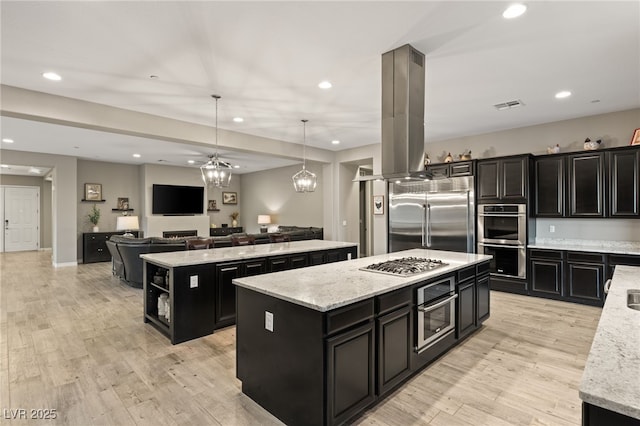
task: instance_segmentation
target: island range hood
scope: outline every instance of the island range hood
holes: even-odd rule
[[[382,54],[382,97],[381,146],[382,176],[378,175],[357,176],[355,180],[406,179],[427,179],[432,176],[425,170],[424,161],[424,120],[425,98],[425,55],[408,44]]]

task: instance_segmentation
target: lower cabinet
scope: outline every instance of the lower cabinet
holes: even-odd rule
[[[290,269],[290,258],[287,256],[279,256],[277,257],[273,257],[268,259],[268,268],[267,268],[269,272],[277,272],[285,270]]]
[[[376,320],[378,364],[377,379],[377,395],[383,395],[405,379],[411,374],[411,365],[413,326],[412,306],[408,306],[380,317]]]
[[[476,284],[474,279],[458,285],[457,318],[457,330],[458,338],[467,334],[475,329],[476,325],[477,308],[476,307]]]
[[[602,305],[604,302],[603,292],[604,288],[604,275],[605,271],[604,256],[599,254],[586,254],[568,253],[566,285],[566,297],[571,300],[589,304],[597,304]],[[583,260],[572,260],[572,256],[580,258],[588,257],[587,263]]]
[[[544,297],[559,298],[563,297],[564,257],[564,253],[560,251],[542,250],[530,250],[529,259],[530,257],[530,291],[532,295],[539,295]]]
[[[477,319],[478,325],[485,320],[490,317],[490,279],[488,274],[483,276],[479,276],[476,283],[477,289]]]
[[[458,277],[457,292],[458,296],[457,303],[457,319],[456,338],[462,338],[477,329],[490,315],[490,282],[488,273],[470,268],[469,274],[463,270],[458,273]],[[470,278],[464,279],[465,276],[470,276]]]
[[[235,323],[236,305],[235,285],[232,282],[233,279],[243,276],[242,271],[243,265],[239,262],[233,263],[217,264],[215,268],[215,273],[216,279],[215,283],[216,301],[214,311],[214,328],[221,328]]]
[[[327,399],[326,415],[329,424],[341,424],[362,410],[375,400],[375,389],[374,385],[375,371],[375,360],[374,345],[375,337],[373,320],[366,324],[353,330],[339,334],[326,340],[326,354],[327,368],[326,372],[327,384]]]

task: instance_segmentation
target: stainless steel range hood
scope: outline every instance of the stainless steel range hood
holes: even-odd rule
[[[410,45],[407,44],[382,55],[382,149],[381,153],[382,165],[382,174],[385,179],[413,177],[426,177],[424,162],[424,119],[425,97],[425,56]]]
[[[382,137],[381,144],[382,176],[360,176],[355,180],[392,179],[423,179],[432,177],[424,168],[424,119],[425,97],[425,55],[418,51],[410,45],[406,45],[382,54]]]

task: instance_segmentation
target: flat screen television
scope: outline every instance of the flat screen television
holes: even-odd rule
[[[153,184],[152,197],[152,214],[175,215],[191,215],[204,213],[204,187]]]

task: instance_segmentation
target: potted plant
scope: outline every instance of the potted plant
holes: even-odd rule
[[[237,219],[239,216],[239,212],[236,211],[230,214],[230,218],[232,219],[232,225],[233,227],[237,227],[238,224]]]
[[[89,220],[93,225],[93,232],[98,232],[99,230],[98,225],[97,227],[100,217],[100,209],[98,209],[96,204],[94,204],[92,209],[90,213],[88,215]]]

